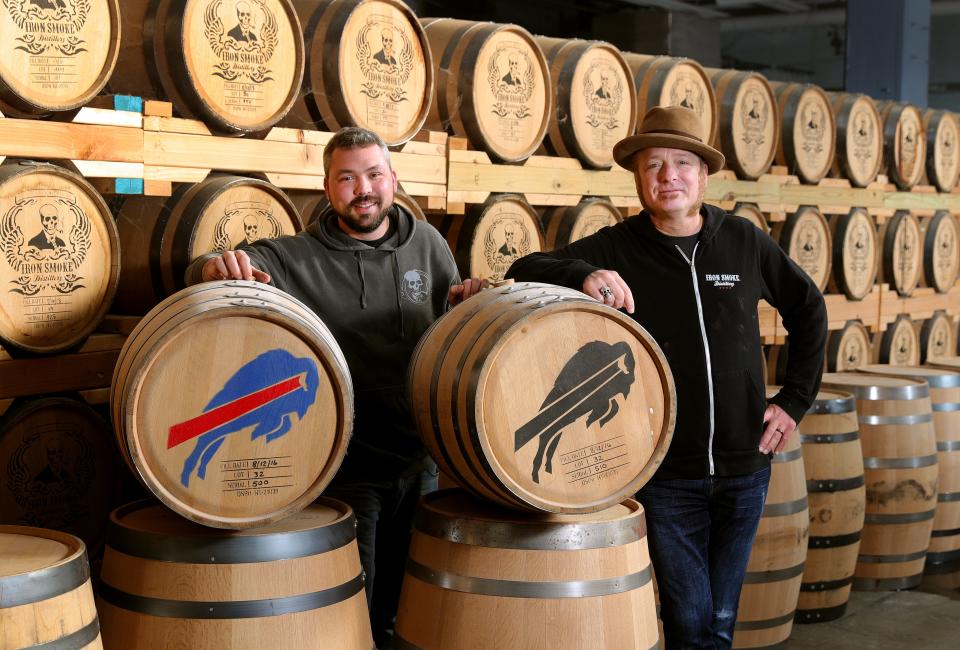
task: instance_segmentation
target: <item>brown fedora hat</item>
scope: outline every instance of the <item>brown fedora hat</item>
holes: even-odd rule
[[[625,169],[633,171],[631,163],[635,154],[644,149],[655,147],[662,147],[686,150],[695,153],[705,160],[710,174],[717,172],[723,167],[725,159],[723,154],[705,143],[702,135],[703,127],[698,117],[691,109],[681,106],[655,107],[647,112],[639,126],[637,134],[622,139],[614,146],[613,155],[616,162]]]

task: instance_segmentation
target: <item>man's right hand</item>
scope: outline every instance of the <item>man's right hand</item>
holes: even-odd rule
[[[627,312],[633,314],[635,306],[631,290],[616,271],[598,270],[590,274],[584,281],[582,291],[588,295],[603,303],[616,309],[624,308]]]
[[[203,281],[225,280],[229,279],[254,281],[268,283],[272,280],[269,275],[251,265],[249,255],[241,250],[226,250],[218,257],[210,259],[203,265],[201,277]]]

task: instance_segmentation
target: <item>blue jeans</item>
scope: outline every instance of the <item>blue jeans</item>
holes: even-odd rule
[[[763,508],[771,470],[767,467],[751,475],[697,479],[679,479],[651,480],[637,495],[645,510],[651,556],[657,579],[666,648],[731,648],[740,593],[752,544]]]

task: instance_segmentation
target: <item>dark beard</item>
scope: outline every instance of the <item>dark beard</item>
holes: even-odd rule
[[[356,204],[369,200],[372,196],[369,195],[355,198],[348,207],[347,214],[338,214],[339,218],[350,227],[353,231],[363,233],[371,233],[379,228],[391,209],[392,204],[385,207],[383,206],[379,197],[373,197],[380,206],[380,210],[372,220],[362,222],[357,220],[354,216],[349,213],[349,208]]]

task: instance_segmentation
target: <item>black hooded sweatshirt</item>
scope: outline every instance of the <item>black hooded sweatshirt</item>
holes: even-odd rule
[[[820,290],[771,238],[748,221],[706,204],[701,210],[704,222],[690,260],[673,239],[657,231],[646,212],[550,253],[534,253],[514,262],[506,276],[522,281],[541,281],[581,290],[586,276],[600,268],[618,272],[632,291],[636,305],[633,316],[659,343],[668,361],[677,387],[677,418],[672,443],[656,477],[662,479],[744,475],[764,468],[771,458],[758,452],[766,401],[757,308],[761,297],[780,311],[790,342],[786,381],[779,393],[768,401],[780,406],[798,423],[814,401],[821,379],[827,324],[825,304]]]

